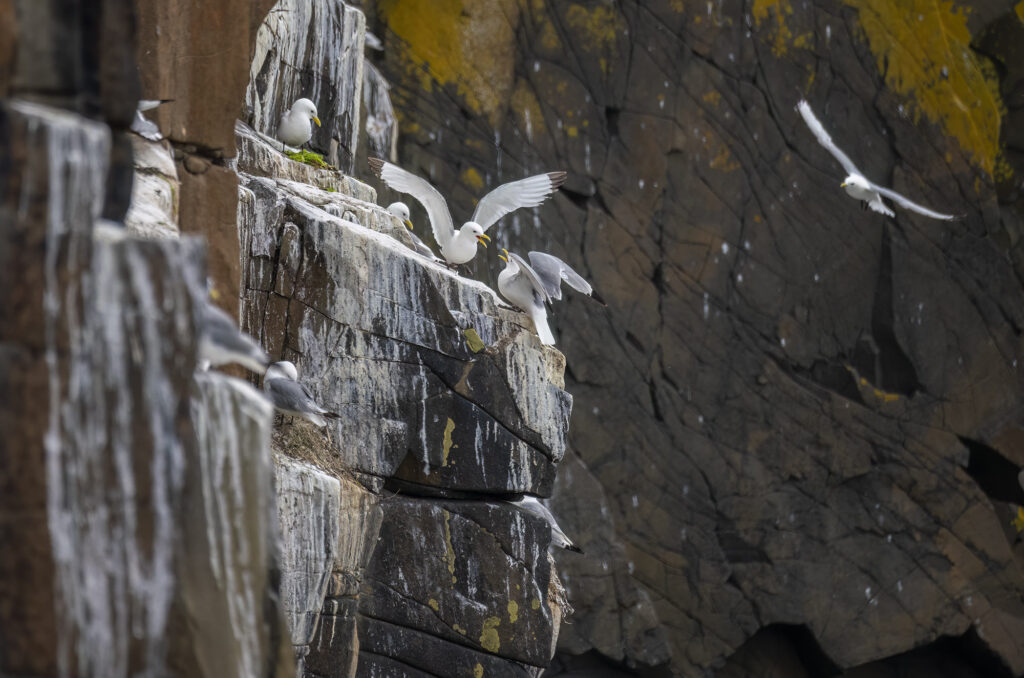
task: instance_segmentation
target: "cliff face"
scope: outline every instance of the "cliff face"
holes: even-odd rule
[[[1010,517],[1024,498],[1012,479],[1024,460],[1020,439],[1022,289],[1017,151],[999,149],[1018,127],[1020,18],[1002,3],[907,4],[820,2],[427,3],[366,2],[370,28],[385,41],[376,65],[389,78],[403,133],[399,163],[429,178],[451,201],[457,221],[488,187],[539,171],[567,169],[570,179],[549,204],[499,223],[494,241],[513,250],[543,249],[564,258],[592,281],[610,303],[607,312],[573,297],[554,308],[556,329],[576,407],[567,457],[552,504],[569,533],[582,536],[587,557],[558,559],[576,616],[560,635],[561,670],[597,665],[664,666],[676,674],[764,675],[763,666],[785,666],[780,675],[817,675],[864,665],[865,676],[896,666],[978,663],[978,651],[999,657],[986,676],[1024,672],[1020,562]],[[808,98],[838,142],[869,177],[939,210],[967,214],[962,221],[938,223],[900,212],[894,220],[863,212],[838,188],[844,174],[793,111],[800,96]],[[501,269],[492,252],[474,265],[484,280]]]
[[[370,70],[363,94],[363,14],[335,0],[232,2],[217,8],[174,2],[39,3],[25,0],[10,17],[0,4],[0,35],[13,37],[0,54],[0,275],[9,293],[0,318],[0,420],[4,425],[0,474],[0,674],[34,676],[344,676],[539,675],[553,654],[563,609],[546,523],[502,501],[516,494],[550,494],[565,449],[571,398],[563,389],[564,359],[524,328],[525,317],[499,302],[492,290],[415,254],[403,224],[375,204],[376,191],[352,177],[291,162],[255,131],[273,132],[281,112],[300,94],[316,98],[324,125],[312,143],[347,170],[364,139],[375,153],[394,146],[397,131],[385,79]],[[325,432],[289,420],[275,427],[271,406],[252,385],[218,372],[195,372],[201,306],[211,300],[233,311],[276,359],[292,359],[319,402],[338,415]],[[136,62],[146,97],[173,100],[152,113],[166,139],[148,141],[128,131],[139,92]],[[44,49],[28,37],[52,37]]]

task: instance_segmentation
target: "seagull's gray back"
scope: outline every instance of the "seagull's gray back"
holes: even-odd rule
[[[547,294],[551,299],[561,300],[561,281],[564,281],[577,291],[587,295],[592,294],[592,287],[587,281],[563,261],[552,255],[541,252],[531,251],[528,255],[533,268],[544,285]]]

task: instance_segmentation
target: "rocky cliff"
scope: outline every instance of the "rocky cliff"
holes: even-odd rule
[[[1024,498],[1013,480],[1024,459],[1020,441],[1022,277],[1020,251],[1020,12],[1007,3],[761,2],[376,2],[364,2],[370,27],[385,43],[375,65],[389,78],[402,129],[398,162],[430,179],[452,200],[453,214],[470,214],[474,198],[502,181],[553,168],[570,170],[567,183],[551,203],[498,225],[495,241],[513,250],[543,249],[564,258],[595,283],[610,304],[606,313],[573,297],[555,308],[554,323],[576,407],[566,457],[552,504],[568,531],[582,538],[588,557],[558,559],[576,615],[561,633],[557,674],[600,675],[860,675],[1019,675],[1024,669],[1019,543],[1009,520]],[[844,174],[793,111],[800,97],[808,98],[836,139],[870,178],[965,219],[945,224],[900,212],[894,220],[864,212],[837,187]],[[474,265],[483,280],[501,269],[492,252]]]
[[[571,398],[563,388],[564,358],[534,338],[524,316],[498,301],[492,290],[415,254],[403,224],[375,204],[375,190],[346,174],[292,162],[265,138],[294,96],[316,97],[324,125],[310,143],[349,171],[363,142],[376,154],[394,148],[397,131],[386,80],[363,65],[364,15],[337,0],[237,2],[215,8],[188,3],[107,1],[97,4],[16,2],[2,27],[15,49],[0,53],[0,237],[0,274],[11,293],[0,320],[0,417],[7,431],[0,456],[0,564],[0,675],[356,676],[539,675],[553,654],[565,603],[551,557],[549,525],[503,501],[516,495],[550,493],[565,449]],[[252,385],[221,373],[195,371],[201,305],[213,301],[234,312],[276,359],[293,359],[318,401],[338,415],[326,432],[292,420],[275,423],[271,406]],[[140,90],[147,97],[171,100],[151,114],[165,138],[145,139],[128,131]]]

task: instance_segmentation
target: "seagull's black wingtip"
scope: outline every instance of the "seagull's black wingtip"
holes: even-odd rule
[[[574,544],[568,544],[565,548],[565,550],[570,551],[576,553],[582,554],[584,553],[582,549]]]
[[[596,301],[602,305],[606,307],[608,306],[607,302],[595,291],[597,290],[592,290],[589,296]]]
[[[561,187],[564,183],[567,177],[567,172],[563,171],[557,172],[549,172],[547,175],[551,183],[551,190],[554,191]]]

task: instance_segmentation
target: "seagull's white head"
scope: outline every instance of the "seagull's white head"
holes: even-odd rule
[[[402,202],[394,202],[387,207],[388,212],[402,220],[406,227],[413,231],[413,225],[410,219],[410,211],[407,205]]]
[[[856,174],[849,174],[841,185],[844,188],[857,188],[865,190],[870,190],[871,187],[869,183],[863,176]]]
[[[296,366],[290,361],[279,361],[269,366],[264,377],[267,380],[277,378],[283,378],[293,380],[297,380],[298,374]]]
[[[478,223],[470,221],[471,222],[466,222],[460,230],[460,235],[465,234],[469,234],[476,238],[478,242],[486,248],[487,246],[487,241],[490,241],[490,237],[485,234],[483,228]]]
[[[301,98],[296,100],[291,108],[291,112],[301,115],[313,121],[319,127],[321,124],[315,104],[310,100],[306,98]]]

